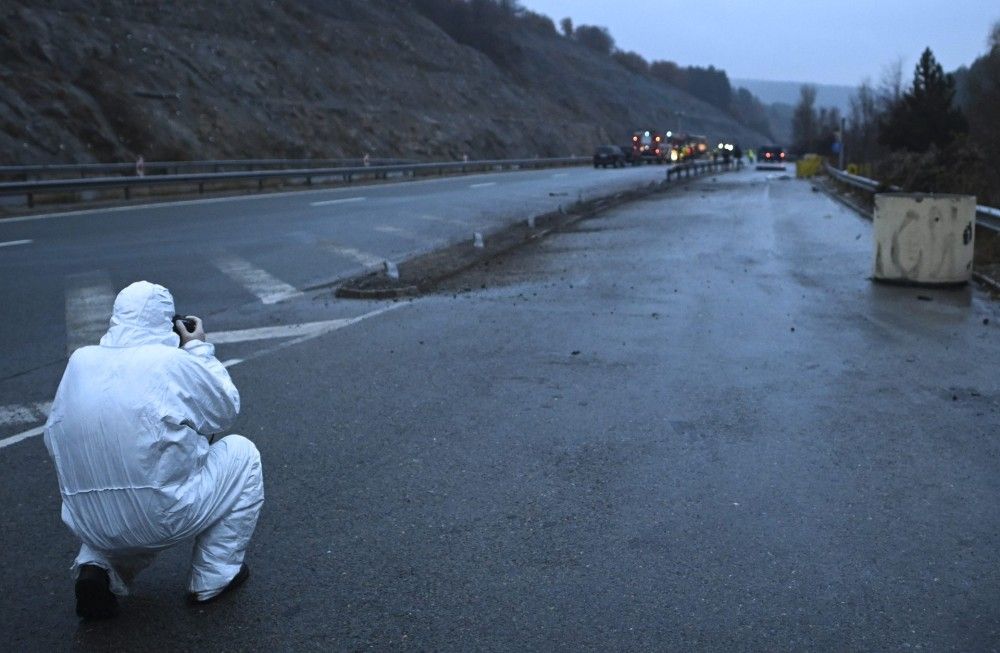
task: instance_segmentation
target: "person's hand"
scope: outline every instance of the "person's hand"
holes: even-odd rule
[[[180,336],[181,342],[181,347],[193,340],[197,340],[206,341],[206,336],[203,328],[203,324],[201,319],[195,316],[185,316],[185,319],[195,321],[195,327],[193,331],[188,331],[182,320],[177,320],[175,324],[176,329]]]

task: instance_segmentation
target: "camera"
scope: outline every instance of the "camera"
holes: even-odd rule
[[[188,317],[188,316],[176,314],[172,319],[173,329],[179,336],[187,334],[182,334],[178,331],[176,322],[180,320],[189,334],[195,331],[197,324],[195,320]]]

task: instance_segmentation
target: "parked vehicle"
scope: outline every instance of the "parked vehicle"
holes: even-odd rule
[[[593,157],[593,164],[595,168],[601,167],[606,168],[610,166],[614,168],[623,167],[626,165],[625,155],[619,147],[611,145],[597,147]]]
[[[661,164],[665,162],[667,158],[667,145],[664,141],[663,135],[659,132],[651,130],[635,131],[632,137],[632,151],[633,163],[645,162]]]
[[[756,169],[761,170],[771,169],[784,170],[787,157],[785,149],[779,146],[768,145],[759,147],[757,154],[757,158]]]

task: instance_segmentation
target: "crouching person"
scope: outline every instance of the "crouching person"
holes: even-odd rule
[[[216,359],[198,318],[174,321],[174,300],[165,287],[142,281],[126,287],[116,298],[110,327],[97,346],[82,347],[71,356],[59,386],[44,433],[45,444],[55,464],[62,498],[62,520],[82,542],[74,567],[77,615],[86,619],[110,618],[117,613],[118,597],[126,595],[133,577],[151,562],[156,552],[186,539],[195,538],[188,587],[190,602],[205,603],[242,584],[250,573],[243,559],[264,500],[261,461],[255,445],[240,435],[229,435],[210,445],[209,437],[231,426],[239,411],[239,394],[222,364]]]

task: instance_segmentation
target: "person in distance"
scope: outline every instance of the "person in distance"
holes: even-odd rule
[[[109,329],[98,345],[79,348],[69,359],[44,430],[44,440],[56,469],[62,500],[62,520],[82,543],[73,565],[77,614],[84,619],[103,619],[117,615],[119,598],[128,594],[128,583],[153,560],[156,552],[190,537],[196,538],[188,582],[189,602],[206,603],[241,585],[250,576],[244,557],[264,500],[262,467],[259,452],[251,441],[239,435],[229,435],[212,444],[209,438],[229,427],[237,416],[241,399],[225,368],[216,358],[199,318],[174,316],[174,299],[165,287],[140,280],[123,289],[116,298]]]

